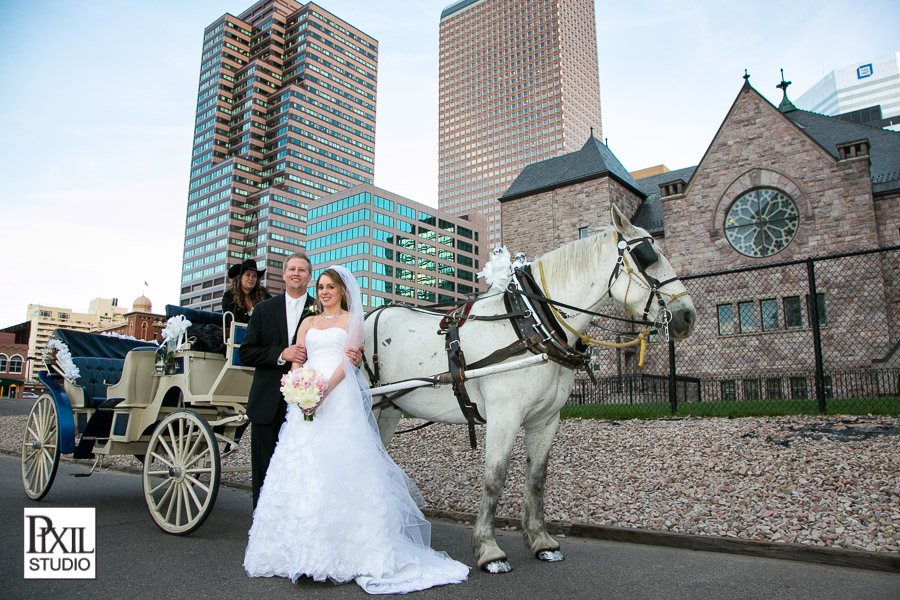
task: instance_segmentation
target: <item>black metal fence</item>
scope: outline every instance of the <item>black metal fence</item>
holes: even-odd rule
[[[900,411],[900,246],[869,251],[800,260],[698,275],[682,277],[697,310],[697,325],[689,338],[668,344],[658,339],[649,344],[643,368],[637,368],[638,348],[596,349],[593,363],[598,385],[579,373],[568,404],[666,404],[674,412],[680,403],[739,403],[775,413],[820,411],[841,412]],[[609,333],[601,322],[590,334],[612,342],[629,339],[628,332]]]

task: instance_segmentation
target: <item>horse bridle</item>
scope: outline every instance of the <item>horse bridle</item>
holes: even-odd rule
[[[669,341],[668,325],[672,318],[672,314],[667,305],[680,297],[687,294],[686,290],[676,294],[663,293],[662,288],[668,284],[678,280],[677,275],[661,282],[646,271],[660,259],[657,251],[652,247],[653,238],[649,236],[644,236],[627,240],[621,232],[617,231],[617,249],[618,255],[616,265],[611,274],[608,284],[607,294],[612,298],[612,286],[624,270],[630,278],[623,302],[627,307],[627,297],[631,281],[635,282],[650,291],[642,315],[642,319],[647,322],[652,303],[655,298],[659,307],[659,315],[657,320],[665,334],[666,341]],[[627,255],[631,257],[636,268],[643,280],[635,276],[635,270],[628,264]],[[668,303],[663,297],[668,296]]]

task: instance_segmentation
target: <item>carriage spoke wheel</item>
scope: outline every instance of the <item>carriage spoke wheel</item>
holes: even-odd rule
[[[59,461],[59,429],[57,408],[54,399],[45,393],[35,403],[27,419],[21,454],[22,476],[25,492],[33,500],[40,500],[48,493],[57,472]]]
[[[221,473],[220,457],[216,439],[207,422],[191,411],[179,411],[170,414],[159,423],[151,436],[144,459],[143,470],[143,486],[145,500],[151,515],[158,526],[168,533],[179,535],[188,534],[200,527],[211,511],[216,499]]]

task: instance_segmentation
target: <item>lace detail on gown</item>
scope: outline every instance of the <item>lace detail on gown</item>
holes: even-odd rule
[[[353,579],[368,593],[403,593],[466,580],[469,567],[430,547],[430,526],[409,493],[409,480],[383,449],[371,412],[359,392],[356,379],[352,375],[344,378],[321,404],[312,422],[305,421],[296,406],[289,406],[255,511],[243,564],[249,576],[282,576],[295,582],[302,576],[342,583]],[[307,334],[308,367],[316,368],[328,378],[343,361],[347,332],[339,327],[322,330],[311,329]]]

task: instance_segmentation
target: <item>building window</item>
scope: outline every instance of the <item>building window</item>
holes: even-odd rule
[[[746,256],[757,258],[775,255],[788,246],[795,236],[799,226],[799,212],[793,200],[782,191],[768,188],[761,188],[745,193],[734,202],[727,212],[724,225],[725,235],[729,242],[736,251]]]
[[[8,363],[8,359],[7,355],[3,354],[0,354],[0,372],[6,372],[7,370]]]
[[[13,355],[9,360],[9,368],[8,372],[11,374],[21,374],[23,369],[23,359],[21,355]]]
[[[759,331],[758,315],[755,302],[742,302],[738,304],[739,313],[740,329],[740,333],[755,333]]]
[[[785,325],[786,329],[799,328],[803,326],[802,313],[802,307],[800,297],[796,296],[791,297],[786,297],[783,299],[783,303],[785,319]]]
[[[588,227],[579,227],[578,232],[578,239],[583,239],[587,237],[588,237]]]
[[[815,296],[817,301],[816,306],[818,314],[818,322],[820,327],[827,325],[827,317],[825,307],[825,301],[824,294],[819,293]],[[813,313],[812,306],[809,301],[809,297],[807,295],[808,322],[811,327]]]
[[[718,317],[719,335],[731,335],[735,333],[735,328],[734,309],[732,305],[728,304],[729,305],[720,305],[717,307],[718,311]]]
[[[807,399],[809,396],[808,391],[807,378],[800,376],[790,378],[790,383],[791,399]]]
[[[732,401],[732,402],[736,400],[736,382],[732,380],[724,380],[720,381],[720,385],[721,399],[724,401]]]
[[[781,385],[782,383],[780,378],[770,378],[766,380],[766,397],[770,400],[779,400],[783,398]]]
[[[778,313],[778,302],[774,299],[768,299],[760,301],[762,321],[762,331],[772,331],[780,329],[780,323]]]
[[[743,379],[743,399],[746,401],[756,401],[760,399],[759,386],[759,381],[755,379]]]

